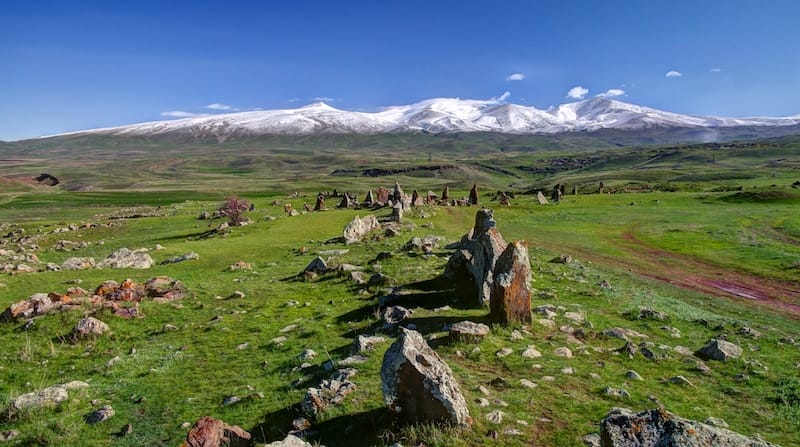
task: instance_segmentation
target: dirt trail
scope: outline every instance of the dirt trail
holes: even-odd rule
[[[635,237],[631,232],[624,232],[617,245],[629,253],[630,257],[618,258],[581,250],[581,255],[594,262],[607,264],[626,269],[639,275],[676,285],[681,287],[715,296],[745,300],[778,310],[800,319],[800,284],[780,281],[751,274],[727,269],[697,258],[668,251],[649,245]]]

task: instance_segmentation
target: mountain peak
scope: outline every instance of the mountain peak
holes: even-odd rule
[[[302,107],[300,107],[300,109],[307,110],[311,109],[328,110],[339,110],[335,108],[322,101],[317,101],[306,105]]]

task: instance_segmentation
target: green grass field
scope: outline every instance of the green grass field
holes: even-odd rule
[[[100,310],[95,316],[112,326],[113,335],[70,345],[61,339],[84,314],[80,311],[40,317],[25,331],[21,322],[0,324],[0,408],[18,395],[75,379],[91,384],[58,407],[0,417],[0,433],[16,428],[21,434],[7,445],[178,446],[192,423],[205,414],[245,428],[261,443],[284,438],[306,389],[326,377],[322,363],[347,358],[355,335],[381,332],[375,310],[385,289],[360,290],[346,277],[330,273],[308,282],[295,277],[320,251],[349,249],[331,262],[361,265],[369,273],[380,271],[409,296],[399,303],[415,310],[411,321],[427,336],[458,377],[475,423],[468,431],[432,426],[394,427],[389,420],[380,388],[380,359],[392,340],[379,346],[353,379],[359,389],[315,421],[313,440],[325,445],[427,445],[580,446],[580,436],[598,431],[598,423],[613,406],[638,410],[662,406],[682,416],[702,421],[711,416],[724,419],[732,430],[751,436],[756,433],[784,447],[800,445],[800,324],[800,203],[798,142],[789,138],[742,145],[597,149],[487,150],[494,143],[470,142],[475,153],[439,151],[430,156],[426,147],[394,158],[388,156],[405,143],[400,136],[369,156],[357,151],[322,148],[315,154],[291,147],[248,154],[231,147],[216,155],[207,147],[190,159],[179,151],[137,154],[118,161],[113,151],[75,169],[47,156],[47,147],[29,154],[37,162],[3,167],[0,178],[49,172],[64,180],[64,187],[17,186],[0,191],[0,236],[20,228],[37,237],[39,261],[59,263],[72,256],[103,258],[120,247],[149,248],[156,262],[194,251],[200,259],[143,270],[89,270],[27,273],[0,277],[0,309],[38,292],[64,292],[76,278],[87,291],[109,279],[143,281],[162,274],[183,281],[190,294],[170,304],[142,303],[143,318],[128,320]],[[440,247],[428,258],[401,248],[413,236],[437,235],[456,242],[472,225],[477,207],[422,207],[407,214],[399,235],[347,246],[335,240],[352,217],[372,213],[383,219],[391,210],[336,210],[337,199],[328,200],[330,210],[288,217],[274,199],[301,209],[324,189],[364,193],[379,186],[390,187],[397,179],[406,191],[440,191],[447,184],[458,198],[477,180],[484,204],[492,209],[505,239],[529,241],[535,288],[532,305],[563,306],[552,328],[535,321],[528,327],[495,327],[480,344],[447,344],[444,325],[462,320],[485,321],[488,311],[458,306],[447,291],[424,291],[413,285],[441,274],[450,252]],[[214,210],[231,193],[255,203],[251,225],[235,228],[225,237],[201,237],[211,226],[197,214]],[[675,345],[697,350],[711,338],[723,336],[745,348],[742,358],[724,363],[708,361],[709,375],[695,370],[696,358],[674,351]],[[380,177],[330,176],[334,170],[430,164],[458,164],[464,168],[441,173]],[[625,342],[601,335],[602,329],[625,327],[645,334],[659,360],[615,353]],[[522,191],[543,187],[548,192],[556,182],[579,186],[580,194],[546,206]],[[553,166],[552,159],[603,157],[585,167],[557,171],[535,170]],[[82,417],[105,403],[117,412],[110,421],[88,426]],[[631,319],[643,305],[669,314],[668,322]],[[499,207],[488,191],[520,191],[510,207]],[[114,224],[50,235],[56,228],[86,222]],[[68,252],[52,250],[58,240],[85,241],[90,245]],[[583,344],[574,344],[560,326],[582,327],[586,334]],[[307,347],[319,353],[306,369],[297,357]],[[604,388],[626,388],[631,398],[608,397]],[[564,317],[564,311],[579,312],[589,323],[582,326]],[[490,423],[484,415],[498,409],[506,414],[501,424]],[[560,346],[569,346],[576,355],[569,360],[552,354]],[[240,260],[251,264],[251,271],[229,271],[228,266]],[[560,254],[570,254],[576,262],[561,265],[549,261]],[[764,298],[750,299],[726,285],[742,287]],[[543,357],[528,359],[520,355],[531,344]],[[92,192],[68,191],[71,182],[91,186]],[[694,386],[668,383],[676,375],[686,376]],[[233,406],[220,405],[227,395],[243,398]],[[741,333],[744,326],[764,334],[754,339]],[[624,376],[632,368],[645,379],[636,382]],[[515,351],[502,359],[494,353],[505,346]],[[378,252],[393,252],[392,258],[375,262]],[[600,180],[611,194],[594,194]],[[126,436],[116,435],[129,422],[134,430]],[[672,337],[662,326],[678,328],[680,338]],[[279,346],[270,341],[281,334],[289,339]],[[523,387],[521,378],[538,384],[534,389]],[[484,408],[476,400],[485,396],[491,404]],[[117,219],[134,213],[153,217]],[[307,197],[286,198],[294,190]],[[145,167],[126,176],[132,165]],[[500,376],[505,386],[489,384]],[[238,289],[244,298],[228,298]]]

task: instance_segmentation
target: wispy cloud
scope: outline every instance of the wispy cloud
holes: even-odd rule
[[[604,93],[601,93],[595,96],[608,98],[620,96],[624,95],[626,93],[625,90],[621,89],[610,89]]]
[[[506,77],[507,82],[508,81],[520,81],[525,79],[527,75],[520,73],[514,73]]]
[[[206,113],[197,113],[182,111],[164,111],[166,112],[161,112],[161,116],[173,118],[183,118],[196,117],[200,117],[211,116]]]
[[[683,74],[681,72],[673,70],[670,70],[664,75],[668,78],[678,78],[683,76]]]
[[[568,91],[566,96],[573,99],[582,99],[587,95],[589,91],[587,88],[580,86],[575,86]]]
[[[316,101],[327,102],[331,102],[336,101],[336,99],[331,97],[314,97],[313,100]]]
[[[205,108],[215,110],[226,110],[224,111],[233,110],[239,110],[229,105],[218,103],[213,103],[206,106],[205,107]]]
[[[503,94],[498,97],[492,97],[487,101],[492,102],[503,102],[507,100],[511,95],[511,91],[505,91]]]
[[[301,101],[301,98],[297,97],[294,97],[289,99],[286,101],[290,103],[295,103]]]
[[[721,68],[712,68],[708,71],[711,73],[719,73],[723,71]]]

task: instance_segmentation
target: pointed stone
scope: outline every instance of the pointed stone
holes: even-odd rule
[[[497,260],[493,274],[494,280],[490,300],[490,320],[505,324],[517,322],[526,323],[531,322],[531,291],[530,287],[531,275],[530,263],[528,253],[527,244],[524,240],[510,243]]]
[[[472,205],[478,205],[479,201],[477,184],[474,183],[470,191],[469,196],[469,203]]]
[[[538,193],[537,191],[537,200],[540,205],[546,205],[549,203],[540,190]]]
[[[445,186],[443,190],[442,195],[440,200],[446,204],[448,202],[449,198],[449,186]]]
[[[368,206],[372,206],[375,201],[372,190],[369,190],[366,195],[365,199],[364,200],[364,205]]]
[[[320,193],[317,197],[315,205],[313,209],[313,211],[321,211],[324,207],[325,197],[321,194]]]

